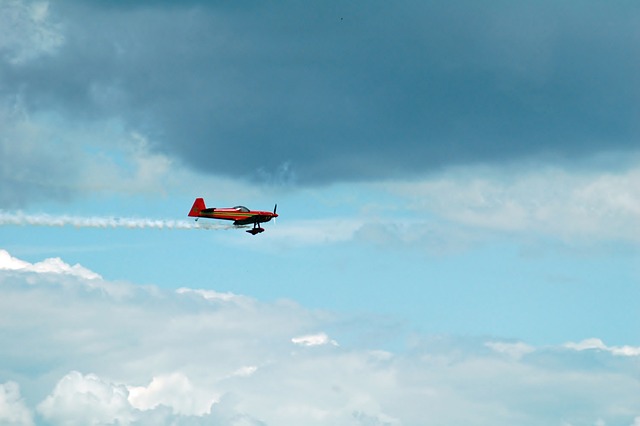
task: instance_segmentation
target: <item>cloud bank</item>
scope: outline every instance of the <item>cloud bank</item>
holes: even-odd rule
[[[426,221],[438,219],[462,228],[476,231],[517,235],[535,235],[568,241],[623,241],[637,243],[640,239],[640,166],[636,163],[620,170],[603,173],[586,170],[568,170],[550,167],[525,169],[516,171],[490,168],[455,170],[430,179],[419,181],[390,182],[382,185],[388,193],[401,198],[403,206],[413,212],[422,213]]]
[[[395,4],[377,0],[364,8],[345,2],[301,6],[295,2],[229,5],[194,0],[178,4],[156,1],[132,4],[66,0],[53,3],[15,0],[3,2],[0,26],[0,71],[3,83],[0,92],[0,143],[3,149],[3,192],[19,186],[33,193],[68,197],[79,182],[117,186],[123,191],[133,182],[155,188],[167,167],[180,165],[210,175],[232,176],[251,182],[272,181],[311,184],[412,177],[454,165],[519,161],[571,162],[607,152],[637,152],[638,50],[636,23],[640,10],[634,3],[603,4],[593,0],[579,5],[549,1],[506,4],[466,0],[454,3],[409,1]],[[125,147],[140,138],[148,141],[146,156],[129,154]],[[90,173],[92,167],[102,169],[112,180]],[[56,186],[52,187],[46,177],[55,177]],[[121,179],[127,173],[138,180]],[[14,199],[25,191],[12,191]]]
[[[580,424],[635,425],[640,415],[639,349],[632,346],[609,346],[597,339],[538,348],[524,342],[494,338],[417,335],[408,339],[404,349],[390,351],[379,346],[364,347],[351,342],[348,321],[328,312],[312,311],[289,301],[261,302],[250,297],[184,287],[177,291],[109,282],[79,266],[72,267],[59,260],[31,264],[2,251],[0,267],[0,420],[7,424],[87,425],[183,425],[214,424],[247,425],[341,424],[350,425],[422,425],[426,419],[435,424],[501,425]]]

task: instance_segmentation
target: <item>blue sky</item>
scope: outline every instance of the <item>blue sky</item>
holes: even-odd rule
[[[570,2],[370,2],[366,6],[339,1],[319,4],[238,2],[102,2],[9,0],[0,4],[0,344],[0,395],[0,422],[19,425],[290,424],[413,425],[420,424],[623,425],[640,425],[638,369],[640,356],[640,177],[637,19],[640,9],[632,3]],[[195,197],[204,197],[208,205],[269,210],[278,202],[279,219],[256,237],[237,229],[194,229],[186,216]]]

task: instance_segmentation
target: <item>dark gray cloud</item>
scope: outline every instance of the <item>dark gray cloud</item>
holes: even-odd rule
[[[414,175],[454,164],[545,158],[563,160],[585,157],[603,151],[637,149],[640,96],[640,32],[637,26],[640,7],[632,2],[513,2],[439,1],[369,2],[365,5],[348,2],[138,2],[77,2],[71,0],[50,5],[51,20],[59,22],[65,43],[55,52],[20,64],[0,63],[3,96],[18,91],[31,111],[55,111],[78,120],[122,119],[129,128],[148,135],[156,150],[174,156],[200,171],[250,179],[283,169],[292,170],[303,184]]]

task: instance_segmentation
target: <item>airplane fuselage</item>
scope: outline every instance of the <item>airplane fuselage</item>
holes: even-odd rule
[[[274,217],[277,217],[272,212],[264,211],[242,211],[237,208],[208,208],[200,211],[198,217],[225,220],[230,220],[234,221],[234,225],[243,225],[268,222]]]
[[[206,218],[222,220],[231,220],[235,226],[254,224],[253,229],[246,231],[254,235],[265,231],[258,224],[268,222],[273,218],[278,216],[276,212],[277,204],[273,212],[265,211],[250,210],[243,206],[238,206],[230,208],[206,208],[203,198],[197,198],[194,203],[188,215],[197,219],[202,218]]]

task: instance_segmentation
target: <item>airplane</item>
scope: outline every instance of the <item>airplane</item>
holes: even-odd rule
[[[203,198],[196,198],[196,199],[188,215],[190,217],[196,217],[196,222],[199,217],[226,220],[234,220],[233,225],[246,225],[253,224],[253,228],[245,231],[253,235],[264,232],[263,228],[258,225],[268,221],[279,216],[276,212],[277,204],[275,206],[273,212],[250,210],[246,207],[242,206],[236,206],[232,208],[207,208]]]

